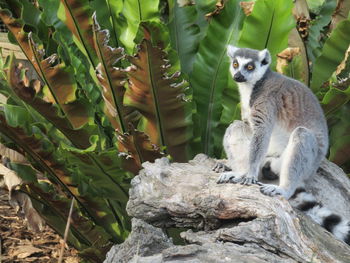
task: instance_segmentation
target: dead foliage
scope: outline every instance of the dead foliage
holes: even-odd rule
[[[21,215],[17,213],[15,209],[11,207],[8,201],[8,193],[5,191],[0,189],[0,226],[1,250],[1,254],[0,258],[2,263],[25,263],[29,262],[42,263],[54,263],[58,262],[59,252],[61,239],[50,227],[45,226],[42,231],[35,233],[27,229],[27,225]],[[78,253],[75,249],[66,247],[63,263],[77,263],[81,261],[77,255]]]

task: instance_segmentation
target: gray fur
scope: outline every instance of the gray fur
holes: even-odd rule
[[[232,58],[232,57],[239,56],[247,58],[250,58],[254,60],[254,61],[258,61],[259,60],[259,56],[256,50],[248,48],[237,48],[233,50],[231,50],[230,54],[228,51],[228,56]]]
[[[299,188],[291,198],[290,202],[293,207],[298,209],[302,211],[309,216],[316,222],[324,227],[329,231],[334,234],[336,238],[345,242],[350,246],[350,239],[349,241],[350,231],[350,222],[338,215],[334,214],[331,210],[319,203],[311,193],[307,193],[304,188]]]
[[[260,94],[263,90],[261,88],[264,84],[265,80],[269,77],[270,69],[267,69],[266,73],[263,76],[263,77],[254,84],[250,98],[249,105],[251,107],[253,106],[255,101],[259,96]]]
[[[258,176],[267,156],[272,155],[280,156],[278,162],[274,162],[274,169],[281,167],[280,171],[276,171],[280,176],[280,186],[264,185],[261,189],[263,193],[271,196],[279,194],[284,195],[288,200],[297,187],[301,186],[306,179],[315,173],[326,153],[328,148],[328,132],[325,118],[317,99],[313,94],[310,89],[300,82],[270,70],[268,65],[271,61],[270,55],[267,50],[260,51],[251,49],[230,47],[227,51],[231,61],[240,64],[235,68],[231,65],[230,69],[232,76],[239,74],[245,77],[238,84],[241,96],[242,114],[242,119],[247,121],[252,132],[251,141],[249,145],[248,170],[243,174],[238,174],[234,171],[223,173],[219,179],[219,183],[229,182],[247,184],[258,183]],[[248,70],[245,64],[254,62],[255,70]],[[226,151],[230,163],[231,153]],[[224,140],[224,148],[227,148]]]
[[[224,137],[223,144],[228,159],[227,166],[233,170],[227,172],[228,168],[218,165],[216,171],[221,172],[218,183],[260,184],[262,193],[270,196],[281,195],[290,200],[293,206],[305,212],[317,222],[333,233],[336,237],[350,244],[350,223],[315,201],[314,197],[310,194],[300,190],[311,177],[315,175],[328,150],[328,130],[325,118],[319,102],[310,89],[300,82],[270,70],[269,65],[271,58],[269,52],[228,46],[228,55],[231,60],[230,72],[234,78],[236,74],[240,75],[238,86],[241,97],[242,121],[235,121],[227,129]],[[269,168],[275,174],[279,174],[279,184],[264,184],[257,180],[264,163],[269,163]],[[256,65],[254,70],[248,70],[247,63]]]
[[[248,171],[249,167],[249,147],[253,136],[249,124],[236,120],[227,129],[224,138],[224,146],[227,153],[228,160],[228,164],[233,170],[229,172],[222,172],[219,179],[221,183],[233,183]],[[312,163],[313,157],[317,156],[315,149],[318,145],[316,139],[308,129],[304,128],[299,128],[294,130],[291,136],[287,147],[292,152],[291,156],[288,160],[296,163],[295,167],[299,166],[307,169],[313,167],[309,165],[300,165],[298,162],[308,161]],[[289,199],[290,202],[293,207],[302,211],[309,216],[316,222],[322,226],[326,227],[325,223],[328,217],[335,214],[329,209],[316,201],[315,197],[311,193],[307,193],[299,187]],[[336,238],[345,242],[350,245],[350,222],[340,217],[340,221],[330,230]],[[272,155],[265,158],[264,162],[270,162],[272,170],[276,173],[281,173],[282,164],[281,160],[285,160],[284,156],[276,156]],[[270,195],[282,195],[286,194],[276,185],[270,184],[264,184],[258,182],[261,187],[262,192],[268,193]],[[303,155],[299,152],[303,152],[312,157],[308,159],[299,158],[295,161],[295,157]],[[294,171],[292,166],[284,164],[282,166],[292,169],[291,173],[300,171],[300,168]],[[294,189],[297,185],[292,182],[288,182]],[[309,177],[308,184],[312,180]],[[292,176],[285,178],[294,178]],[[316,174],[311,172],[308,174]],[[314,205],[310,205],[313,201]],[[278,184],[277,180],[275,183]],[[283,153],[288,153],[288,151]]]

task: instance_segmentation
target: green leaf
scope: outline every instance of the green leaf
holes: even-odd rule
[[[129,88],[126,93],[125,102],[129,105],[136,108],[147,120],[146,129],[146,133],[149,134],[152,143],[167,147],[167,151],[176,161],[183,161],[187,160],[187,149],[191,134],[191,112],[189,108],[191,105],[185,101],[184,89],[187,87],[187,83],[181,78],[178,72],[170,76],[168,74],[172,72],[171,65],[166,62],[166,53],[158,46],[152,45],[152,38],[147,28],[145,26],[145,39],[141,42],[137,55],[133,57],[128,57],[129,61],[134,65],[128,69],[129,83]]]
[[[31,117],[26,109],[22,107],[13,105],[5,104],[4,106],[4,110],[5,116],[8,121],[9,124],[14,127],[22,127],[26,122],[31,120]]]
[[[332,15],[336,7],[336,1],[334,0],[328,0],[323,3],[319,13],[315,20],[312,23],[309,29],[308,39],[307,39],[306,43],[306,47],[308,52],[308,56],[311,61],[314,62],[315,58],[316,58],[320,55],[321,51],[321,45],[323,41],[321,41],[322,35],[321,37],[321,33],[325,27],[329,24],[332,18]]]
[[[108,29],[110,34],[109,45],[115,47],[120,46],[118,36],[120,33],[120,27],[122,27],[120,19],[120,14],[123,9],[123,1],[105,0],[94,0],[90,2],[91,7],[96,11],[96,15],[98,22],[103,29]]]
[[[42,27],[46,27],[45,26],[42,22],[40,17],[41,13],[33,4],[28,1],[24,0],[19,0],[22,6],[21,11],[21,17],[28,27],[28,25],[29,25],[32,31],[36,34],[38,34],[38,28]],[[47,36],[47,32],[46,30],[46,35],[42,37],[43,41]]]
[[[322,85],[322,84],[328,80],[341,62],[344,58],[345,53],[349,46],[350,42],[350,20],[345,20],[340,22],[336,28],[332,32],[330,36],[327,40],[322,50],[322,54],[316,59],[313,71],[313,74],[311,83],[311,87],[314,92],[318,92]]]
[[[155,155],[150,154],[148,150],[149,143],[147,141],[148,137],[139,144],[140,140],[132,140],[136,138],[128,133],[134,134],[133,129],[128,127],[132,124],[136,125],[141,116],[133,107],[125,106],[123,102],[125,90],[124,85],[127,76],[125,71],[116,67],[124,56],[121,48],[115,49],[107,45],[109,37],[106,30],[100,30],[96,20],[94,18],[94,39],[97,53],[101,62],[98,67],[98,74],[97,76],[101,84],[103,97],[105,103],[105,107],[104,111],[114,129],[119,133],[118,142],[118,148],[120,152],[126,152],[126,155],[131,157],[126,160],[124,159],[122,166],[129,171],[131,171],[136,174],[141,168],[141,163],[145,161],[153,161],[161,156],[158,149],[154,149],[151,147],[154,151]]]
[[[45,118],[56,126],[65,136],[71,140],[73,144],[81,148],[89,147],[90,143],[89,139],[91,135],[96,134],[96,127],[87,123],[89,119],[86,113],[85,106],[79,107],[79,103],[73,104],[74,106],[67,104],[62,104],[66,111],[72,118],[61,116],[57,108],[52,104],[43,100],[36,95],[35,86],[40,83],[37,81],[29,81],[26,77],[22,80],[20,77],[21,68],[15,65],[13,55],[10,60],[8,74],[8,79],[10,86],[20,99],[27,103],[31,106]],[[65,85],[69,79],[56,80],[56,78],[49,79],[57,89],[64,88],[60,86],[61,81],[65,81]],[[73,129],[72,121],[76,127],[78,127],[85,122],[85,126],[78,130]],[[28,87],[25,83],[29,83]]]
[[[159,0],[148,1],[142,0],[124,0],[124,7],[122,13],[126,20],[127,26],[121,31],[120,40],[130,55],[133,51],[135,46],[134,40],[137,34],[139,27],[140,23],[143,22],[152,21],[159,22],[159,13],[158,8],[159,4]]]
[[[181,66],[181,71],[187,74],[191,73],[195,56],[198,50],[200,33],[200,29],[198,25],[195,24],[197,14],[195,5],[179,7],[177,1],[171,9],[170,20],[168,27],[170,32],[171,45],[176,51],[180,60]]]
[[[85,250],[90,250],[90,256],[88,260],[97,263],[103,261],[106,253],[112,245],[110,241],[111,237],[102,227],[93,223],[89,217],[84,216],[81,212],[81,207],[75,203],[71,219],[71,224],[67,239],[68,243],[80,251],[83,257]],[[21,186],[23,191],[30,196],[33,206],[45,220],[45,222],[63,237],[66,225],[71,200],[59,195],[57,190],[53,187],[54,186],[44,182],[39,183],[32,183]]]
[[[298,80],[305,83],[305,71],[303,61],[303,55],[301,52],[295,53],[292,52],[294,51],[290,51],[290,57],[282,57],[283,53],[282,55],[280,52],[278,60],[277,65],[279,72],[285,75]],[[288,50],[292,50],[287,48],[286,53]]]
[[[118,241],[123,240],[127,235],[126,229],[130,229],[130,219],[126,214],[126,204],[128,200],[128,192],[132,175],[121,168],[123,165],[123,159],[119,157],[119,153],[116,149],[112,149],[97,153],[91,153],[87,154],[62,146],[63,152],[66,152],[67,160],[67,165],[70,165],[74,170],[74,174],[76,175],[79,192],[85,197],[93,197],[94,201],[97,202],[97,209],[102,209],[109,214],[104,215],[101,222],[104,221],[110,225],[103,226],[111,231],[113,230],[112,235],[118,238]]]
[[[206,16],[208,14],[214,11],[216,7],[216,2],[217,4],[218,0],[197,0],[195,5],[194,5],[197,11],[196,23],[200,28],[200,39],[202,40],[206,35],[209,24],[209,22]]]
[[[350,129],[349,120],[350,108],[348,103],[339,109],[335,114],[331,116],[331,119],[327,122],[329,123],[330,145],[330,151],[329,160],[335,163],[343,168],[346,173],[350,173]]]
[[[49,41],[49,32],[48,28],[45,24],[41,18],[42,12],[34,5],[30,1],[24,0],[5,0],[1,4],[2,8],[11,10],[15,17],[19,18],[21,22],[25,27],[26,32],[32,32],[39,36],[43,42]]]
[[[148,29],[145,26],[145,37],[139,46],[138,53],[133,57],[128,57],[129,61],[134,65],[128,69],[129,83],[129,88],[126,93],[125,103],[135,108],[147,119],[146,132],[150,137],[152,143],[162,146],[166,146],[168,153],[177,161],[186,161],[188,158],[188,144],[191,137],[191,118],[190,103],[185,101],[184,89],[189,85],[180,77],[179,71],[170,76],[168,74],[172,71],[171,65],[166,62],[166,53],[158,46],[152,44],[152,37]]]
[[[29,43],[28,34],[23,29],[25,25],[23,21],[24,20],[14,18],[9,10],[4,9],[0,9],[0,18],[3,23],[4,23],[15,38],[18,44],[27,58],[32,64],[39,76],[42,76],[39,67],[38,63],[35,60],[34,55]]]
[[[21,177],[21,179],[25,181],[25,182],[29,182],[36,183],[37,181],[37,171],[34,170],[30,165],[26,164],[17,163],[13,162],[10,162],[9,165],[10,165],[10,169],[14,170],[17,174],[17,175]]]
[[[58,11],[58,16],[67,26],[73,34],[75,38],[75,42],[81,51],[88,57],[90,62],[92,66],[97,67],[97,57],[94,48],[92,27],[93,23],[92,18],[92,10],[90,7],[88,0],[61,0],[62,6]]]
[[[97,77],[101,85],[103,98],[105,102],[105,107],[104,111],[114,129],[116,129],[123,133],[127,131],[128,126],[130,122],[136,122],[139,118],[138,112],[132,108],[124,106],[123,101],[125,90],[124,84],[125,85],[127,76],[125,71],[115,66],[120,65],[120,60],[124,58],[123,49],[119,48],[113,48],[107,45],[109,38],[108,30],[101,30],[94,17],[94,32],[93,32],[95,48],[100,62],[97,69],[98,71]]]
[[[190,76],[190,82],[193,89],[193,98],[197,105],[197,111],[200,123],[198,128],[202,133],[202,147],[201,151],[212,156],[214,153],[214,147],[216,147],[215,151],[221,153],[222,146],[219,142],[225,129],[224,127],[218,127],[223,109],[223,92],[228,83],[229,69],[229,60],[226,54],[226,48],[228,44],[236,43],[239,35],[239,31],[244,15],[239,5],[239,1],[230,1],[225,3],[225,8],[221,11],[219,15],[213,17],[208,28],[206,37],[201,41],[199,49],[194,62],[192,74]],[[231,90],[237,94],[232,85]],[[234,111],[234,106],[230,109]]]
[[[156,145],[151,143],[148,135],[131,127],[128,133],[121,134],[123,133],[118,132],[118,140],[124,147],[128,151],[120,153],[126,157],[123,163],[123,168],[136,174],[142,167],[142,163],[147,161],[152,162],[156,159],[160,158],[164,156],[160,151],[160,150]]]
[[[18,147],[28,154],[32,159],[36,161],[43,171],[47,171],[47,172],[56,183],[61,183],[62,186],[67,185],[72,185],[72,178],[71,178],[65,174],[60,172],[56,174],[55,170],[59,171],[60,165],[55,166],[51,167],[55,162],[52,154],[45,153],[44,148],[48,151],[53,150],[48,146],[52,145],[46,140],[43,137],[41,141],[36,138],[41,136],[39,133],[34,136],[33,135],[27,135],[27,132],[23,128],[10,126],[5,116],[1,112],[0,117],[0,131],[3,135],[7,136],[10,140],[16,143]],[[71,190],[69,187],[65,187],[67,191],[72,193],[76,191],[73,186]],[[29,134],[32,132],[29,130]]]
[[[34,42],[32,35],[29,35],[30,46],[34,55],[34,58],[39,67],[40,72],[51,94],[48,96],[51,97],[52,95],[53,102],[61,107],[61,109],[64,113],[64,105],[72,102],[76,100],[76,93],[77,85],[74,77],[72,68],[69,66],[67,66],[62,63],[55,65],[58,59],[56,55],[53,55],[45,59],[43,59],[44,50],[35,48],[37,46]]]
[[[346,90],[342,90],[335,87],[331,87],[326,93],[323,97],[321,104],[326,116],[330,115],[336,112],[340,109],[340,107],[344,105],[350,101],[350,88],[349,86]]]
[[[79,204],[87,215],[97,224],[105,228],[113,238],[115,242],[120,242],[125,239],[126,231],[123,227],[126,223],[119,221],[121,220],[118,216],[123,212],[115,213],[110,213],[112,207],[109,200],[96,196],[97,190],[93,191],[91,195],[80,192],[81,184],[87,184],[92,189],[94,189],[94,178],[98,181],[103,177],[106,180],[98,186],[104,186],[100,191],[104,194],[110,193],[110,187],[114,190],[115,195],[112,201],[117,202],[114,210],[123,211],[120,207],[120,200],[125,207],[127,198],[126,194],[113,179],[105,173],[101,173],[102,168],[100,160],[96,160],[94,156],[87,155],[75,165],[78,165],[86,163],[95,165],[97,174],[93,174],[88,178],[84,177],[80,181],[81,177],[74,176],[79,172],[71,168],[67,168],[68,162],[60,155],[61,161],[57,158],[54,145],[49,141],[36,132],[35,135],[27,134],[22,128],[15,128],[9,125],[4,115],[0,114],[0,132],[12,141],[28,155],[33,160],[43,173],[46,173],[49,179],[59,186],[63,188],[65,192],[76,198]]]
[[[62,151],[69,157],[67,161],[74,169],[77,169],[77,173],[86,178],[87,181],[92,180],[94,185],[90,186],[91,189],[95,189],[96,195],[101,197],[114,199],[126,204],[128,197],[127,193],[129,186],[126,179],[130,179],[132,174],[125,172],[122,168],[122,159],[118,157],[118,151],[114,149],[98,153],[85,153],[79,149],[75,150],[67,145],[61,144]]]
[[[266,48],[270,51],[272,59],[271,67],[275,69],[276,59],[276,55],[287,47],[289,34],[291,30],[295,25],[292,13],[293,4],[292,0],[256,0],[253,11],[245,20],[238,44],[239,47],[251,48],[261,50]]]
[[[322,8],[328,0],[306,0],[307,4],[309,8],[312,13],[318,14],[322,12]]]
[[[61,21],[58,19],[57,15],[57,12],[59,8],[60,4],[60,1],[58,0],[38,0],[40,7],[43,9],[42,18],[45,22],[46,24],[51,26],[55,25],[57,28],[57,23],[58,25]],[[62,25],[64,24],[62,23],[61,23]]]

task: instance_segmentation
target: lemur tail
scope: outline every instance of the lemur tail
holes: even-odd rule
[[[289,200],[292,206],[303,212],[309,216],[316,222],[322,226],[328,231],[332,233],[337,239],[341,240],[350,245],[350,222],[347,220],[345,220],[340,216],[334,213],[320,203],[316,201],[315,197],[311,193],[307,193],[304,188],[298,188],[295,192],[293,196]]]

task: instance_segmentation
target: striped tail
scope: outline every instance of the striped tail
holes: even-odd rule
[[[347,220],[345,220],[340,216],[334,213],[320,203],[316,201],[315,197],[311,193],[307,193],[304,188],[298,188],[293,195],[289,200],[292,206],[303,212],[312,218],[316,222],[322,226],[328,231],[332,233],[337,239],[341,240],[350,245],[350,222]]]

